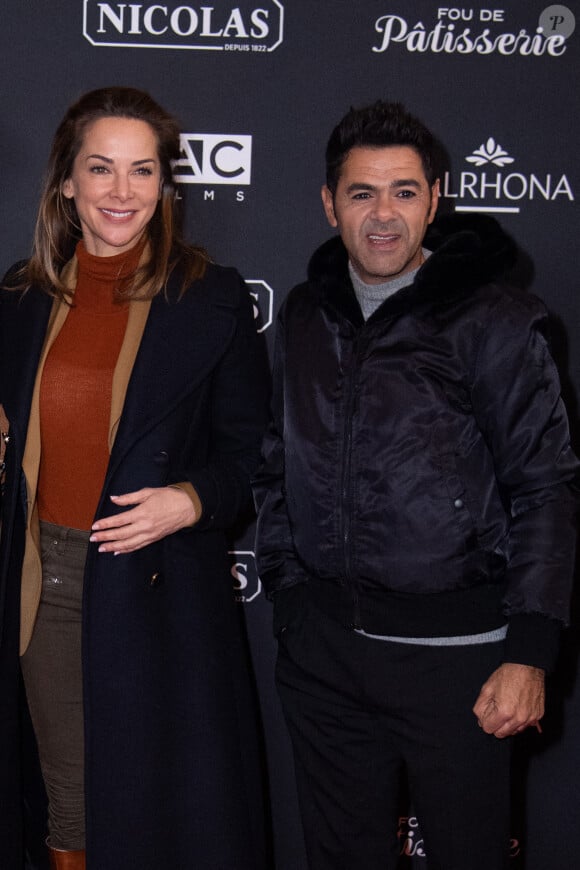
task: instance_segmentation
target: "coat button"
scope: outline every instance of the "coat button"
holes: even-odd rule
[[[457,509],[461,509],[464,505],[464,503],[462,499],[458,498],[454,501],[454,507]]]
[[[163,581],[163,576],[162,572],[154,572],[151,576],[149,582],[151,586],[156,586],[160,585]]]
[[[169,463],[169,455],[167,451],[161,450],[154,455],[153,460],[156,465],[164,466]]]

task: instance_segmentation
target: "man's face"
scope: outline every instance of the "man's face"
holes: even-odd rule
[[[338,229],[349,254],[351,263],[361,280],[368,284],[380,284],[398,277],[419,267],[423,261],[422,244],[427,228],[434,218],[438,203],[439,185],[437,180],[431,188],[425,176],[419,155],[413,148],[405,146],[391,146],[378,148],[356,147],[349,152],[342,166],[335,197],[325,185],[322,189],[323,206],[329,223]]]

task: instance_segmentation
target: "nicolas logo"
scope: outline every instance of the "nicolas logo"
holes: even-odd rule
[[[234,4],[225,0],[216,0],[210,5],[187,4],[173,1],[161,3],[149,2],[130,3],[102,2],[95,0],[84,0],[83,19],[83,35],[93,46],[255,52],[272,52],[283,42],[284,8],[280,0],[239,0]]]

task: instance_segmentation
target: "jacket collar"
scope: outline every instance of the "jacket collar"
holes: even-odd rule
[[[515,243],[503,230],[495,219],[485,215],[450,214],[438,217],[429,229],[423,245],[433,252],[419,270],[413,283],[386,301],[380,310],[393,311],[427,303],[429,307],[441,305],[455,298],[468,296],[478,288],[504,277],[515,263],[517,252]],[[362,323],[362,317],[348,273],[348,255],[340,237],[336,235],[318,248],[311,259],[308,270],[309,280],[317,285],[330,303],[339,307],[354,324]]]

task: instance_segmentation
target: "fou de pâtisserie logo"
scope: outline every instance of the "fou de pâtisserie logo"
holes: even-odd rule
[[[575,16],[568,6],[561,5],[550,5],[543,10],[536,21],[521,21],[523,6],[515,13],[499,8],[459,8],[440,6],[434,10],[434,19],[423,21],[393,13],[392,8],[376,18],[374,25],[377,37],[372,46],[372,52],[381,53],[402,48],[410,52],[419,53],[494,56],[546,57],[555,58],[561,57],[567,51],[567,42],[575,29]]]

